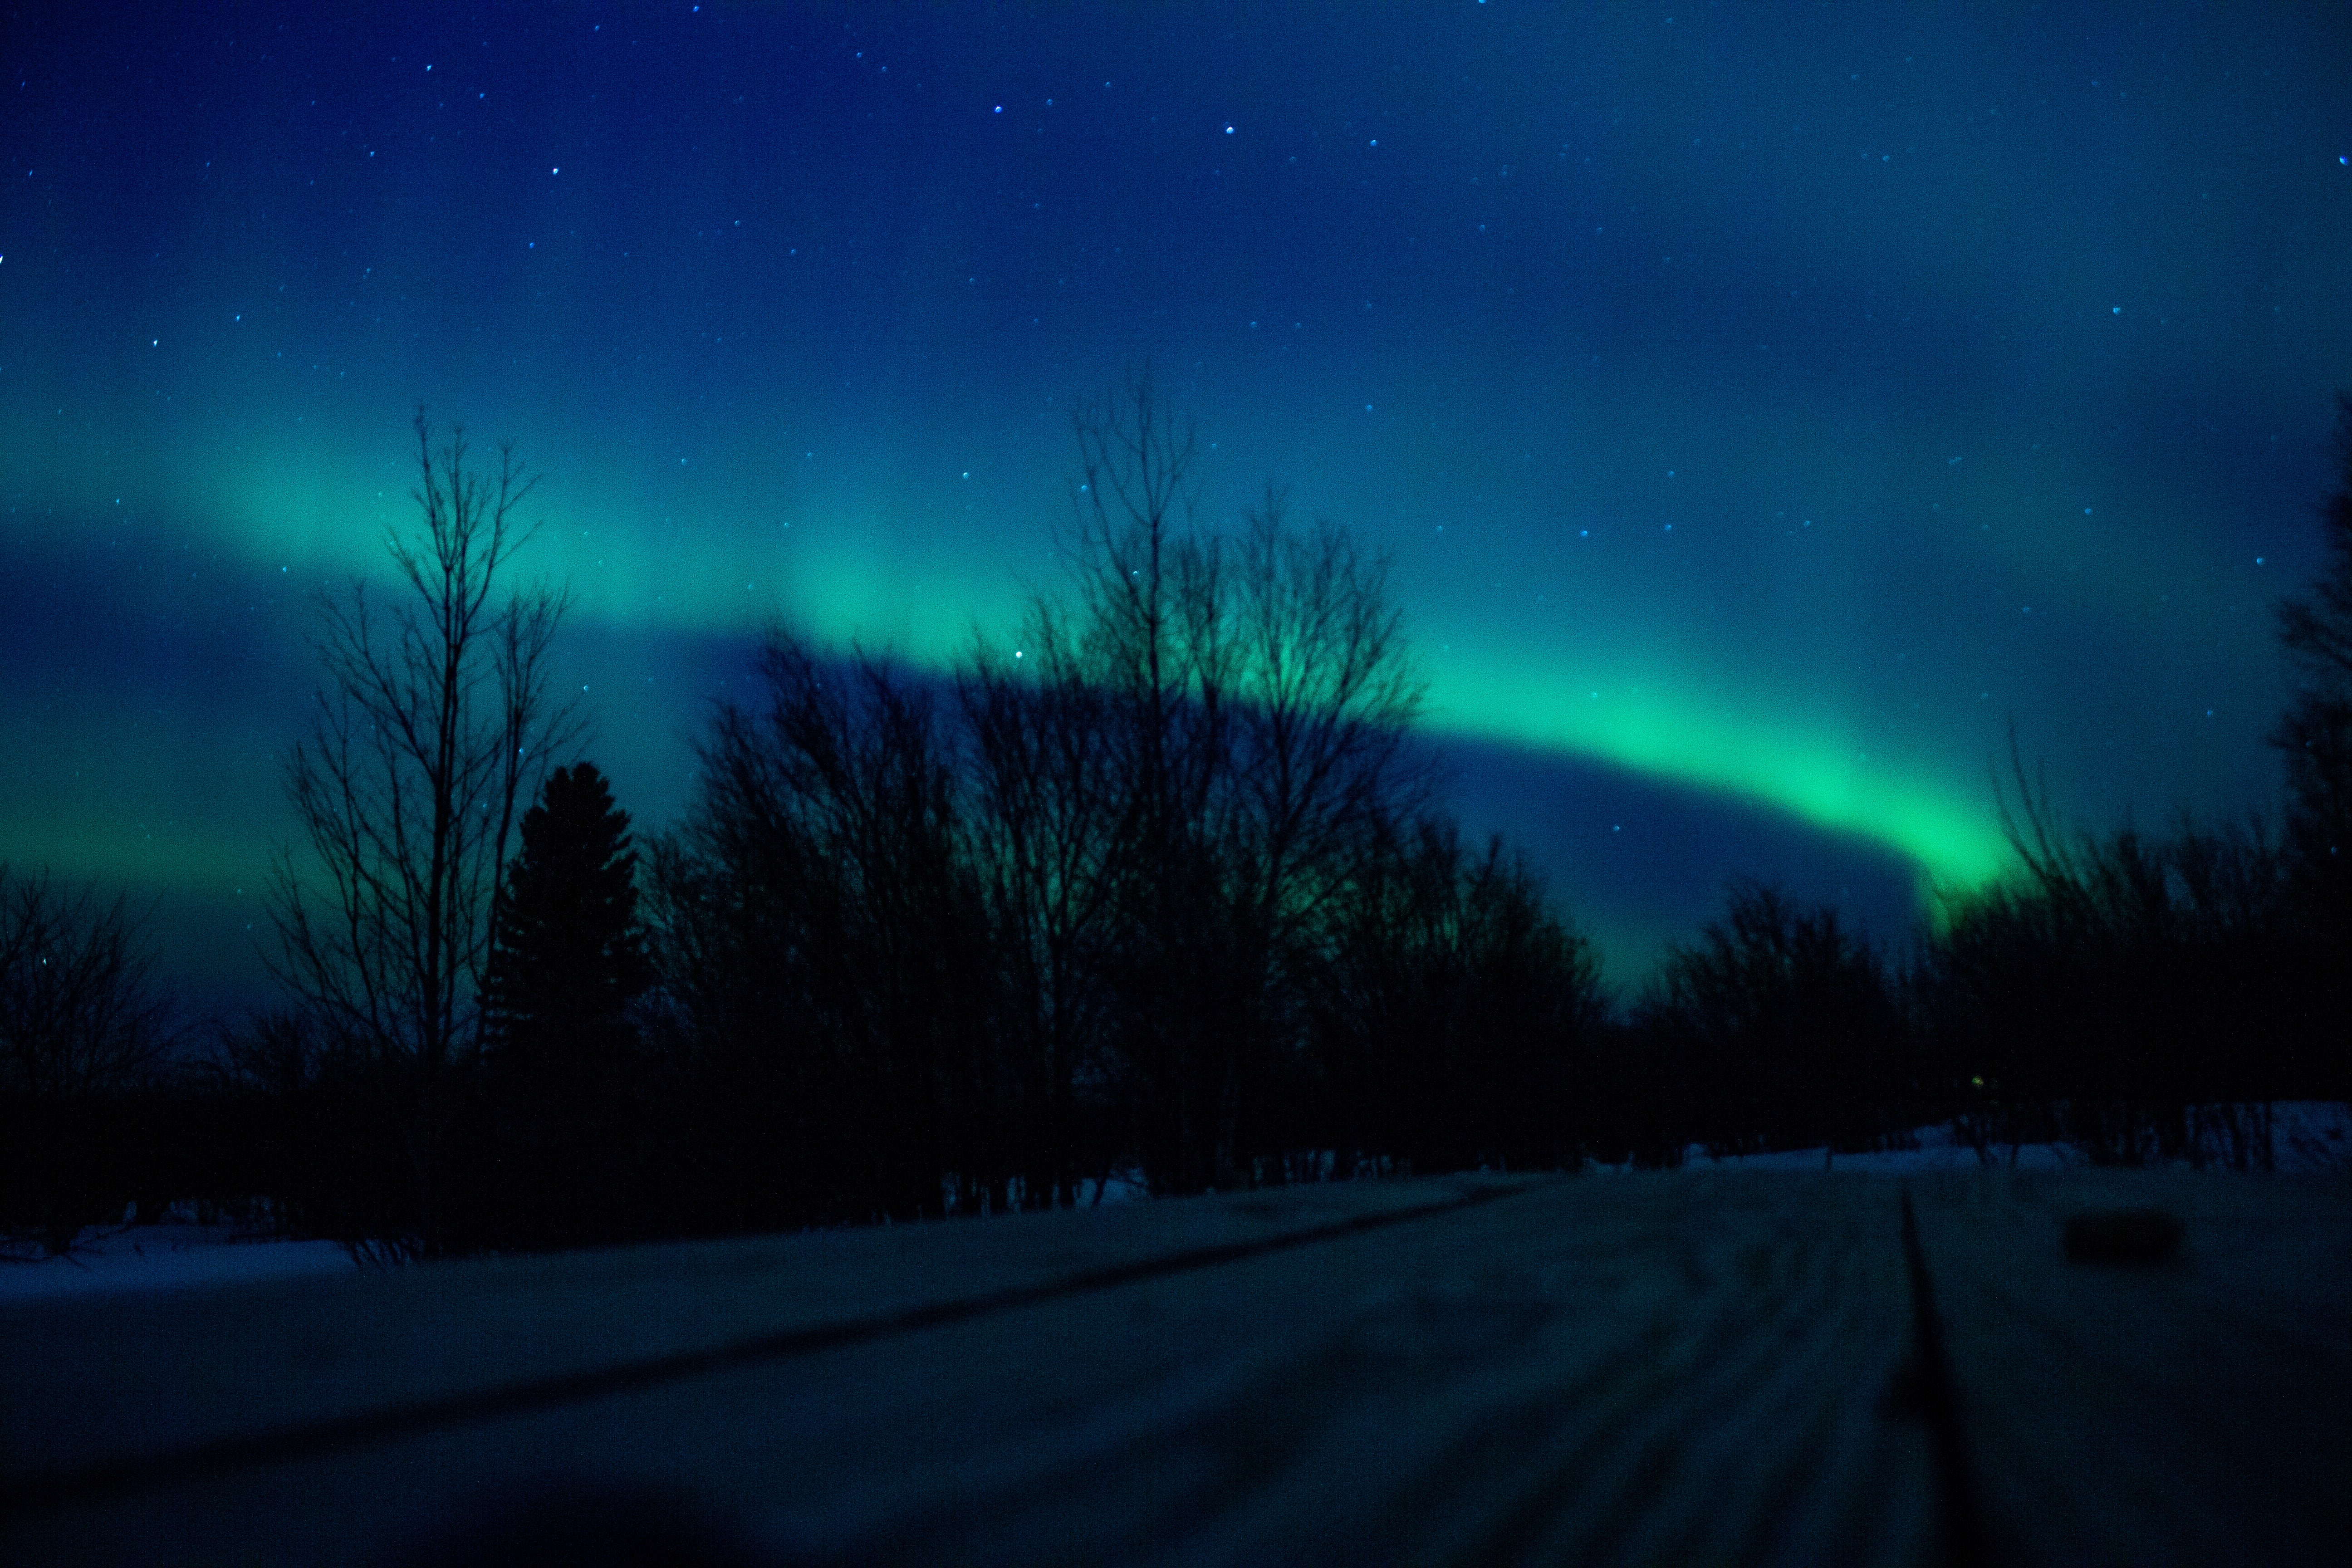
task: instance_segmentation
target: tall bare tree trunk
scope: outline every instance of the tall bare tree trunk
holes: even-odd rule
[[[362,1116],[390,1121],[382,1130],[406,1166],[406,1191],[386,1190],[383,1172],[355,1173],[367,1197],[344,1217],[347,1227],[402,1226],[399,1236],[351,1235],[438,1253],[451,1241],[446,1205],[449,1078],[479,1049],[479,989],[518,805],[583,729],[571,705],[552,702],[545,666],[567,597],[545,587],[502,594],[513,555],[537,531],[516,516],[535,484],[506,444],[489,472],[472,467],[461,427],[437,451],[421,408],[416,416],[419,528],[388,532],[386,547],[405,591],[384,607],[358,582],[342,596],[322,596],[316,647],[324,668],[311,736],[291,755],[287,787],[303,826],[301,842],[280,856],[271,888],[280,978],[310,1017],[344,1081],[358,1086]]]

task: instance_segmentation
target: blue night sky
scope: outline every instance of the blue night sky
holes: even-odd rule
[[[1991,768],[2010,732],[2083,827],[2268,806],[2278,775],[2263,737],[2285,699],[2272,605],[2316,573],[2335,391],[2352,383],[2352,12],[2343,6],[1514,5],[254,6],[14,10],[0,33],[0,859],[131,889],[178,989],[200,1003],[254,995],[269,855],[293,834],[280,769],[309,713],[312,594],[384,569],[383,529],[410,521],[413,406],[518,448],[543,477],[526,568],[574,592],[560,654],[597,728],[590,752],[643,827],[677,816],[711,700],[743,694],[753,640],[772,617],[938,668],[972,645],[1007,646],[1024,594],[1053,587],[1075,466],[1072,407],[1146,365],[1199,426],[1205,521],[1229,523],[1269,480],[1389,557],[1463,816],[1519,839],[1622,988],[1715,912],[1727,877],[1761,874],[1900,937],[1929,885],[1979,881],[2002,864]]]

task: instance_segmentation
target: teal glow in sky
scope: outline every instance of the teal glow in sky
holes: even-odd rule
[[[288,823],[276,771],[307,701],[306,595],[381,565],[383,528],[406,520],[411,407],[516,443],[544,478],[531,569],[571,584],[578,604],[564,647],[622,804],[656,826],[687,798],[692,738],[769,616],[937,664],[1012,627],[1025,593],[1055,583],[1076,404],[1146,364],[1199,425],[1207,521],[1230,521],[1269,479],[1389,555],[1466,814],[1520,837],[1625,980],[1743,871],[1846,902],[1891,936],[1925,887],[1989,876],[2002,855],[1989,770],[2011,731],[2084,826],[2267,805],[2277,775],[2262,740],[2284,698],[2270,606],[2313,574],[2334,390],[2352,381],[2352,19],[2343,10],[1462,5],[1416,6],[865,6],[185,7],[158,17],[12,19],[0,58],[0,858],[152,890],[172,961],[194,976],[248,975],[260,875]]]

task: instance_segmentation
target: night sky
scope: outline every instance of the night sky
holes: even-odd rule
[[[0,30],[0,859],[131,889],[176,988],[199,1004],[254,994],[270,850],[293,836],[280,773],[315,684],[310,595],[384,568],[383,529],[410,522],[415,405],[543,472],[525,570],[572,586],[562,670],[597,725],[591,755],[643,827],[675,819],[711,699],[748,694],[748,652],[769,617],[940,668],[981,636],[1006,647],[1024,594],[1055,586],[1075,467],[1072,407],[1146,366],[1199,426],[1205,521],[1232,522],[1269,480],[1389,556],[1465,818],[1518,837],[1624,989],[1717,910],[1727,877],[1758,873],[1900,937],[1929,885],[1980,880],[2003,861],[1990,771],[2011,730],[2073,821],[2096,828],[2271,805],[2278,772],[2263,738],[2285,700],[2272,605],[2316,574],[2335,394],[2352,375],[2352,10],[2343,6],[1521,5],[386,5],[16,8]]]

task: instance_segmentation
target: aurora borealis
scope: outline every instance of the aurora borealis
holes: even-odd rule
[[[2277,773],[2263,738],[2285,699],[2271,607],[2316,570],[2334,392],[2352,381],[2352,17],[2342,7],[1528,5],[194,6],[88,20],[25,5],[0,37],[0,859],[132,889],[174,982],[199,996],[247,994],[270,848],[292,836],[278,772],[310,700],[309,595],[383,566],[383,531],[408,521],[413,407],[516,447],[543,478],[529,566],[574,592],[562,652],[622,805],[656,828],[683,804],[709,700],[738,691],[768,616],[933,665],[1009,637],[1024,592],[1052,588],[1073,475],[1072,406],[1145,365],[1199,426],[1205,521],[1230,522],[1269,480],[1388,555],[1466,816],[1518,837],[1624,984],[1743,872],[1848,904],[1890,938],[1927,885],[1989,876],[2003,853],[1990,771],[2010,736],[2083,826],[2267,806]]]

